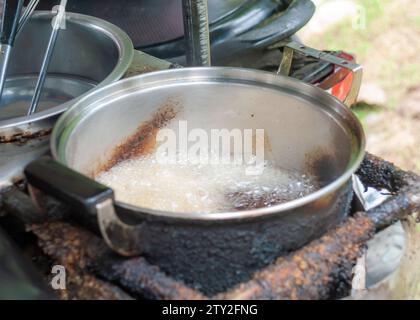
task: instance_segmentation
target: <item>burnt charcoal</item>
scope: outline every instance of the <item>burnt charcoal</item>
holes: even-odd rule
[[[367,214],[376,227],[376,231],[380,231],[397,221],[403,219],[410,214],[417,212],[420,212],[420,179],[417,182],[405,187],[396,195],[388,199],[378,207],[371,209]]]
[[[363,184],[367,187],[372,187],[376,189],[386,189],[394,193],[396,193],[404,187],[413,183],[419,180],[419,176],[414,173],[404,171],[396,167],[391,163],[384,160],[371,154],[367,153],[360,167],[356,173]]]
[[[13,186],[1,192],[1,201],[3,210],[16,217],[24,223],[29,224],[43,222],[49,220],[61,220],[67,218],[69,214],[67,210],[63,210],[64,206],[62,204],[58,203],[49,197],[42,197],[42,204],[45,205],[42,209],[36,206],[29,196],[17,187]]]
[[[373,237],[376,231],[380,230],[420,210],[420,184],[417,176],[409,174],[401,183],[405,186],[399,194],[389,199],[379,206],[365,213],[358,213],[353,217],[349,218],[342,225],[286,257],[281,257],[271,266],[255,274],[252,280],[241,284],[229,292],[218,295],[217,299],[323,299],[338,298],[346,295],[346,286],[350,289],[351,271],[357,259],[363,251],[366,241]]]
[[[69,276],[69,288],[60,294],[63,299],[74,298],[81,298],[81,294],[85,299],[102,298],[106,299],[131,298],[125,291],[125,289],[137,297],[159,299],[204,299],[203,295],[179,282],[174,280],[163,273],[155,266],[151,265],[143,258],[124,259],[111,252],[102,239],[90,232],[64,222],[50,222],[41,224],[32,225],[29,229],[37,235],[40,247],[59,264],[65,266]]]
[[[363,214],[357,214],[356,216],[347,220],[343,225],[329,232],[321,238],[285,257],[280,257],[274,264],[255,274],[252,280],[241,284],[230,291],[216,296],[217,299],[325,299],[332,298],[331,294],[333,289],[337,284],[337,280],[347,279],[349,281],[351,277],[351,269],[347,268],[348,263],[352,264],[362,252],[362,244],[372,237],[375,227],[367,216]],[[342,292],[334,292],[334,294],[342,294]]]
[[[59,264],[64,266],[67,274],[66,289],[57,291],[61,299],[108,299],[125,300],[133,298],[120,288],[102,280],[89,273],[87,268],[88,264],[109,249],[105,245],[102,240],[81,229],[62,222],[49,222],[30,226],[29,230],[33,232],[38,238],[39,245],[46,254],[51,257],[55,264]]]
[[[149,263],[142,257],[131,259],[119,259],[107,257],[107,259],[100,260],[96,265],[96,273],[107,280],[119,284],[127,291],[134,296],[144,299],[181,300],[198,300],[207,299],[204,295],[180,282],[174,280],[159,270],[159,268]]]

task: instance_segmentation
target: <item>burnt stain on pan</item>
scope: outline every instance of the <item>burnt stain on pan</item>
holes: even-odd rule
[[[340,169],[336,163],[334,154],[333,154],[323,148],[319,147],[308,153],[305,157],[305,171],[309,174],[314,177],[317,184],[317,188],[320,189],[327,185],[336,179],[340,173]],[[315,209],[322,210],[329,207],[334,200],[334,194],[328,194],[312,202]],[[353,194],[350,191],[349,194]]]
[[[233,204],[232,210],[238,211],[258,209],[272,206],[287,202],[294,199],[272,192],[259,195],[251,195],[245,190],[241,190],[227,193],[225,197],[229,202]]]
[[[116,165],[124,161],[149,154],[156,148],[156,137],[159,130],[167,125],[172,120],[176,117],[180,109],[180,103],[175,99],[170,98],[155,112],[151,119],[140,124],[134,134],[133,134],[115,148],[111,153],[111,155],[107,161],[99,166],[97,168],[90,176],[95,177],[100,173],[109,170]]]
[[[0,143],[13,143],[19,145],[23,145],[29,141],[33,139],[38,139],[42,138],[51,134],[52,130],[53,129],[45,129],[47,130],[42,130],[34,133],[30,132],[22,132],[11,135],[0,136]]]
[[[335,160],[335,156],[330,152],[320,147],[319,147],[305,155],[305,171],[316,179],[319,189],[325,186],[332,181],[337,178],[337,173],[340,171]]]

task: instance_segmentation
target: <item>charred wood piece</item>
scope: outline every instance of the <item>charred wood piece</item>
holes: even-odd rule
[[[202,300],[207,298],[204,295],[194,289],[190,288],[180,281],[175,280],[160,271],[158,267],[150,264],[142,257],[126,260],[123,259],[115,260],[109,257],[100,261],[96,266],[96,272],[102,277],[109,281],[119,283],[122,287],[133,295],[149,299],[174,300]]]
[[[380,205],[368,211],[368,216],[371,221],[375,225],[376,231],[380,231],[394,223],[405,218],[409,215],[420,212],[420,180],[411,183],[411,185],[405,187],[396,195],[388,199]]]
[[[2,209],[9,214],[13,215],[26,224],[40,223],[45,221],[49,221],[66,219],[70,214],[68,208],[55,200],[53,198],[44,196],[40,197],[43,200],[38,202],[42,207],[37,206],[28,195],[15,186],[11,186],[3,191],[0,195]]]
[[[64,222],[50,222],[31,226],[30,230],[38,237],[40,247],[51,257],[66,268],[73,286],[78,286],[90,299],[94,299],[102,286],[110,282],[116,283],[126,291],[137,297],[156,299],[204,299],[203,295],[180,282],[176,281],[162,273],[159,268],[148,263],[144,258],[124,259],[112,253],[103,240],[92,233]],[[113,286],[105,291],[106,296],[117,296],[114,292],[122,289]],[[102,278],[108,282],[100,281],[96,276]]]
[[[370,219],[363,214],[359,214],[354,217],[350,218],[341,226],[329,232],[321,238],[317,240],[288,256],[279,258],[274,264],[255,274],[251,280],[241,284],[229,291],[216,296],[217,299],[294,299],[327,299],[336,294],[334,290],[338,280],[345,280],[350,281],[352,265],[360,255],[364,243],[371,238],[375,229]]]
[[[367,153],[360,167],[356,173],[363,184],[367,187],[371,187],[377,189],[386,189],[395,194],[405,187],[420,181],[420,177],[414,173],[404,171],[398,168],[391,163],[371,154]]]
[[[420,211],[420,183],[416,182],[406,187],[396,196],[390,198],[379,206],[365,213],[358,213],[352,218],[348,218],[345,223],[301,249],[286,257],[281,257],[272,265],[254,275],[253,279],[238,286],[229,292],[218,295],[217,299],[327,299],[340,293],[334,291],[336,284],[345,280],[350,281],[352,267],[362,251],[367,240],[371,239],[374,233],[409,215]]]

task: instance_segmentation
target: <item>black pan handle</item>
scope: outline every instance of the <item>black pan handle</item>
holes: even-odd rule
[[[20,14],[23,6],[24,0],[5,0],[3,8],[3,14],[1,24],[1,29],[0,44],[6,45],[13,46],[16,34],[17,29],[18,27]]]
[[[24,172],[29,184],[65,203],[86,211],[92,214],[96,214],[96,206],[108,199],[113,200],[114,196],[113,190],[65,166],[49,157],[43,157],[32,162],[25,168]]]
[[[110,248],[122,255],[131,256],[139,254],[141,246],[138,240],[136,226],[130,226],[121,221],[115,212],[114,203],[114,194],[113,190],[71,169],[49,157],[43,157],[32,162],[25,168],[24,172],[29,184],[38,189],[75,208],[96,216],[100,231],[104,239]]]

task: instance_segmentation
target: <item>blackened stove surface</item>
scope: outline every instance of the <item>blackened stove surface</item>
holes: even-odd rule
[[[284,259],[280,258],[274,263],[258,272],[252,279],[235,288],[213,297],[217,299],[281,299],[285,298],[308,299],[324,299],[341,297],[348,293],[353,265],[362,252],[366,242],[373,234],[374,229],[379,230],[411,213],[420,209],[418,198],[420,190],[420,177],[412,173],[402,171],[387,162],[368,154],[357,174],[361,182],[378,190],[388,186],[394,195],[388,201],[364,214],[359,213],[351,217],[340,227],[331,231],[325,236],[300,249]],[[23,185],[19,189],[15,187],[0,194],[2,204],[0,214],[7,215],[0,219],[0,224],[4,225],[4,218],[17,219],[36,235],[38,243],[53,264],[60,264],[66,267],[68,274],[68,289],[59,292],[61,299],[126,299],[131,297],[155,299],[205,299],[209,297],[162,272],[157,266],[152,264],[143,257],[133,258],[122,258],[112,253],[100,237],[82,227],[69,219],[68,212],[61,204],[54,202],[44,202],[45,208],[49,208],[46,215],[41,214],[24,192]],[[313,258],[319,262],[309,263]],[[288,280],[284,281],[284,275]],[[10,226],[7,230],[11,232]]]

